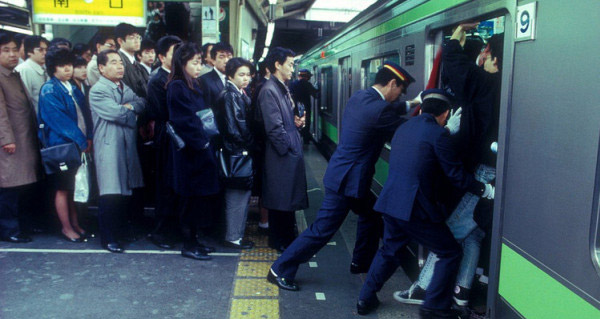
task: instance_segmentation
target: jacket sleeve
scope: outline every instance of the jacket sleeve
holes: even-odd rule
[[[90,92],[90,104],[91,110],[97,114],[101,118],[107,121],[132,128],[136,128],[136,117],[134,112],[126,108],[114,100],[112,94],[101,88],[96,84]]]
[[[382,105],[387,102],[377,102],[383,104],[379,107],[383,108],[379,115],[377,122],[375,126],[376,130],[385,134],[388,134],[390,138],[399,126],[407,120],[401,117],[402,113],[398,112],[396,105],[392,104]],[[405,107],[404,101],[399,104],[404,107]]]
[[[443,128],[444,132],[440,134],[434,143],[434,151],[444,173],[452,184],[459,189],[464,191],[468,191],[478,196],[482,195],[485,189],[485,185],[483,183],[479,182],[470,174],[465,171],[462,163],[459,159],[456,153],[448,132]]]
[[[181,81],[177,81],[170,84],[167,93],[167,102],[170,120],[176,133],[185,141],[187,147],[197,150],[203,150],[210,141],[209,137],[205,134],[202,122],[196,114],[196,108],[197,102],[192,98],[193,92],[185,92],[191,90]],[[197,98],[203,103],[202,95]]]
[[[51,85],[45,84],[40,92],[39,107],[38,105],[40,122],[46,125],[44,131],[52,130],[57,135],[66,140],[69,140],[77,144],[80,150],[85,150],[87,147],[87,139],[83,132],[78,127],[76,122],[69,116],[67,106],[65,102]]]
[[[4,89],[0,88],[0,147],[10,144],[16,143],[12,125],[8,116],[7,105],[3,90]]]
[[[456,94],[459,99],[467,100],[471,100],[474,92],[474,87],[482,80],[478,68],[475,64],[475,61],[470,61],[468,57],[465,53],[458,40],[450,40],[442,51],[443,57],[443,73],[448,80],[452,91]]]
[[[232,94],[225,94],[225,120],[228,137],[231,138],[234,143],[242,147],[246,150],[252,146],[252,136],[249,128],[247,124],[246,115],[244,109],[246,105],[240,105],[239,100]]]
[[[290,148],[291,144],[291,140],[284,127],[282,115],[277,104],[277,98],[270,89],[262,89],[259,95],[258,101],[261,109],[266,134],[268,138],[278,154],[282,156],[286,154]]]

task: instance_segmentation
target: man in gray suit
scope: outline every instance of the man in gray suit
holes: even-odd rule
[[[122,80],[124,73],[123,61],[116,50],[106,50],[98,54],[97,62],[101,76],[98,82],[91,89],[89,98],[94,126],[94,153],[99,191],[98,216],[102,247],[112,252],[123,252],[123,248],[118,242],[118,231],[123,223],[123,214],[128,210],[133,190],[144,186],[141,167],[136,147],[136,117],[144,110],[145,100],[136,95]]]

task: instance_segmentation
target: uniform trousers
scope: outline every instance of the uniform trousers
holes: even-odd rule
[[[352,198],[326,188],[325,196],[316,219],[283,253],[275,262],[272,267],[278,275],[288,279],[294,279],[300,264],[306,262],[327,243],[339,229],[351,209],[358,214],[357,237],[353,254],[353,262],[360,265],[370,265],[378,248],[382,225],[381,215],[373,210],[373,198]]]
[[[461,247],[456,241],[445,223],[434,223],[414,218],[415,212],[410,221],[405,221],[383,214],[384,230],[383,245],[378,251],[372,263],[360,293],[360,299],[370,301],[374,299],[376,294],[393,274],[400,264],[400,251],[411,239],[415,240],[430,251],[435,253],[439,259],[435,264],[434,274],[427,290],[423,307],[433,309],[445,310],[451,307],[453,288],[462,255]]]

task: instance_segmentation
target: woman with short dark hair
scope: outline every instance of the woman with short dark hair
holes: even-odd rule
[[[176,49],[172,61],[172,68],[167,85],[167,104],[170,122],[174,130],[185,143],[185,147],[178,151],[174,142],[170,144],[170,160],[168,164],[168,171],[172,172],[169,182],[175,193],[180,196],[180,219],[181,231],[184,238],[184,246],[182,250],[182,256],[198,260],[207,260],[212,258],[207,253],[213,252],[215,248],[205,246],[197,241],[198,229],[212,227],[210,217],[214,208],[212,202],[216,201],[214,197],[220,190],[215,153],[208,136],[205,132],[202,122],[196,113],[207,108],[204,103],[203,92],[197,79],[202,67],[200,50],[195,43],[187,43]]]
[[[81,152],[90,152],[92,143],[92,127],[86,123],[83,110],[87,106],[83,93],[75,86],[70,83],[73,73],[73,63],[75,59],[74,55],[66,48],[56,48],[49,51],[46,55],[46,68],[51,78],[42,87],[40,92],[38,122],[44,125],[39,137],[48,147],[72,142],[76,144]],[[49,183],[56,191],[55,198],[55,207],[62,226],[62,233],[65,239],[71,242],[83,242],[87,234],[79,225],[73,197],[77,167],[47,176]]]

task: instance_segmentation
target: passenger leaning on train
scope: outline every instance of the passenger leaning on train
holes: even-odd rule
[[[474,175],[476,180],[485,183],[492,183],[495,178],[496,155],[490,148],[493,142],[497,141],[498,131],[500,79],[500,68],[502,59],[503,35],[495,35],[488,40],[487,46],[478,59],[481,63],[480,67],[470,58],[462,48],[465,38],[465,32],[475,27],[476,23],[459,25],[443,51],[444,76],[449,80],[449,85],[463,107],[463,116],[458,133],[453,136],[466,169]],[[482,199],[472,193],[466,192],[446,222],[456,240],[462,245],[463,255],[454,290],[454,302],[460,306],[468,306],[469,295],[479,258],[481,242],[485,236],[491,220],[493,201]],[[426,291],[433,277],[433,270],[436,265],[437,256],[433,253],[429,255],[418,279],[408,290],[394,292],[394,298],[400,302],[414,304],[423,304]]]
[[[212,225],[212,218],[215,214],[215,195],[219,193],[220,189],[215,151],[210,141],[210,137],[205,133],[202,122],[196,113],[207,108],[204,102],[202,87],[197,79],[202,66],[200,50],[195,43],[189,43],[179,46],[173,56],[172,67],[167,84],[167,106],[169,114],[169,120],[174,130],[185,143],[185,147],[179,151],[174,143],[170,143],[170,158],[167,169],[171,174],[168,182],[178,196],[181,209],[179,219],[184,244],[181,252],[183,257],[199,260],[208,260],[212,258],[207,253],[214,252],[214,248],[201,244],[202,239],[200,229],[209,229]]]
[[[476,181],[472,175],[465,170],[452,144],[448,130],[443,128],[449,114],[449,98],[446,92],[440,89],[432,89],[422,92],[422,114],[410,120],[398,128],[393,137],[389,163],[389,176],[373,209],[383,214],[384,227],[383,244],[372,263],[361,291],[357,307],[358,314],[364,315],[378,307],[379,301],[376,294],[393,274],[400,263],[400,250],[412,239],[431,251],[436,253],[439,259],[434,270],[433,278],[420,311],[421,318],[451,318],[452,292],[462,253],[461,247],[454,239],[445,221],[447,217],[439,202],[440,194],[439,183],[446,178],[457,188],[482,197],[493,198],[494,190],[493,186]]]
[[[217,99],[216,118],[221,136],[221,142],[224,156],[251,156],[255,148],[253,136],[250,128],[248,119],[251,100],[245,91],[251,79],[252,64],[247,60],[240,58],[233,58],[226,63],[226,75],[228,79],[224,90]],[[231,180],[225,179],[224,184],[224,190],[226,223],[225,246],[240,249],[251,249],[255,244],[248,240],[242,240],[245,230],[253,179],[252,177],[246,178],[233,177]]]
[[[80,152],[90,153],[92,147],[92,136],[93,128],[90,120],[85,118],[89,115],[87,111],[87,103],[83,93],[70,82],[73,75],[73,63],[76,57],[68,49],[60,48],[52,48],[46,55],[46,65],[48,73],[51,77],[42,87],[40,92],[38,122],[44,124],[39,137],[47,147],[73,142],[77,145]],[[63,237],[69,242],[83,242],[88,233],[80,227],[74,201],[75,177],[78,167],[72,167],[67,170],[48,175],[48,185],[55,191],[54,200],[54,205],[61,224]]]

